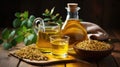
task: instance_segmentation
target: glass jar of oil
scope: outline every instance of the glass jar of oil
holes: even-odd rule
[[[39,17],[35,19],[33,23],[34,23],[33,27],[34,25],[34,29],[37,35],[36,47],[40,49],[41,51],[42,52],[47,53],[51,52],[51,46],[49,36],[54,35],[55,35],[59,34],[60,28],[59,24],[58,24],[54,22],[44,22],[42,18]]]
[[[61,29],[63,35],[66,35],[70,37],[69,46],[70,47],[71,47],[77,42],[78,42],[88,39],[87,35],[87,31],[86,30],[80,22],[81,22],[79,19],[78,10],[81,8],[77,6],[79,5],[76,3],[68,3],[66,8],[67,10],[67,16],[65,21]]]

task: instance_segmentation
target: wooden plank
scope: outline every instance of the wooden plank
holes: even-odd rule
[[[81,61],[74,63],[70,63],[66,64],[66,67],[97,67],[96,63],[83,61]]]
[[[39,66],[34,66],[21,61],[19,65],[19,67],[37,67]]]
[[[65,67],[65,64],[61,64],[49,65],[45,64],[47,65],[44,65],[40,66],[42,65],[38,66],[32,65],[22,61],[21,62],[19,66],[20,67]]]
[[[13,57],[10,57],[8,56],[9,52],[8,50],[4,50],[1,45],[0,47],[0,67],[16,67],[19,60]]]
[[[97,63],[98,65],[98,67],[117,67],[116,63],[111,55],[107,57]]]
[[[116,30],[114,30],[114,33],[116,37],[118,40],[118,42],[114,43],[115,49],[114,47],[114,52],[112,54],[116,62],[117,65],[118,63],[118,67],[120,67],[120,31]]]
[[[114,46],[114,52],[116,52],[120,53],[120,43],[118,42],[113,44]]]
[[[9,57],[8,64],[9,62],[9,67],[17,67],[18,65],[19,60],[13,57]]]
[[[113,53],[112,54],[114,58],[115,63],[116,61],[117,67],[120,67],[120,42],[116,42],[118,43],[114,43],[115,48],[114,49]]]
[[[26,63],[21,61],[20,65],[18,66],[21,67],[96,67],[98,66],[94,63],[86,62],[82,62],[70,63],[65,64],[67,65],[63,64],[58,64],[52,65],[48,65],[44,66],[46,65],[40,66],[36,66],[29,64]]]
[[[117,67],[120,67],[120,53],[117,53],[116,52],[112,53],[112,54],[117,65]]]

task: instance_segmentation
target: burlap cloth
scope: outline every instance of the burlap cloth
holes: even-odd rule
[[[94,23],[88,22],[81,22],[82,25],[83,23],[83,25],[86,29],[88,34],[88,38],[93,39],[101,40],[105,40],[108,39],[109,35],[108,34],[105,30],[102,29],[104,28],[102,28],[98,25]]]

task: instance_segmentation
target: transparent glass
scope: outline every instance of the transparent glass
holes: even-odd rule
[[[55,58],[66,58],[67,56],[68,48],[69,40],[69,36],[57,35],[51,35],[50,38],[50,42],[52,46],[52,53]]]
[[[34,21],[34,28],[36,32],[37,36],[36,46],[43,52],[51,52],[51,46],[49,36],[59,34],[60,28],[60,27],[57,23],[53,22],[46,22],[46,23],[42,20],[44,19],[38,18],[37,17]]]

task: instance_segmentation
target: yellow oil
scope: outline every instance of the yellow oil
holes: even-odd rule
[[[52,41],[51,40],[52,48],[52,54],[57,58],[65,58],[67,56],[68,46],[68,41],[66,41],[62,39],[57,39]]]
[[[80,22],[80,20],[76,19],[70,19],[65,22],[66,24],[64,26],[62,30],[62,34],[64,35],[68,35],[70,37],[69,46],[71,47],[77,42],[78,42],[88,39],[87,36],[87,32],[83,26]]]
[[[45,32],[43,32],[39,31],[38,33],[36,45],[42,52],[51,52],[51,46],[49,38],[50,35],[54,35],[59,33],[58,30],[54,30],[51,28],[47,28],[46,27]]]

